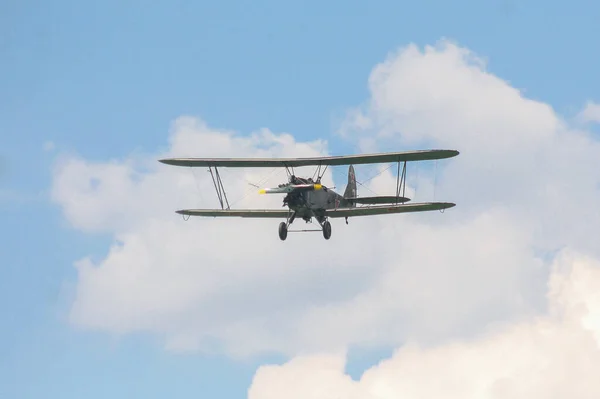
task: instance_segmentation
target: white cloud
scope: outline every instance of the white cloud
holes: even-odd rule
[[[597,260],[566,252],[554,264],[548,290],[549,314],[509,325],[497,326],[473,340],[463,340],[427,348],[410,342],[397,350],[392,357],[367,370],[357,382],[344,373],[345,359],[343,354],[321,354],[298,357],[283,365],[259,367],[249,391],[248,399],[295,398],[317,399],[342,398],[375,398],[380,399],[428,397],[497,399],[530,398],[597,398],[600,394],[600,384],[595,373],[600,367],[600,264]]]
[[[579,113],[578,118],[581,122],[586,123],[593,122],[600,123],[600,104],[595,103],[590,101],[586,105],[583,110]]]
[[[598,197],[598,173],[600,148],[597,141],[587,132],[571,129],[548,105],[525,98],[507,83],[486,71],[484,62],[466,49],[445,41],[434,47],[428,46],[422,51],[413,45],[389,56],[387,60],[374,68],[369,80],[372,97],[362,111],[353,110],[344,126],[344,134],[349,137],[377,137],[380,148],[417,147],[428,146],[459,149],[462,154],[438,175],[438,191],[456,201],[460,206],[451,214],[463,219],[464,213],[480,212],[492,206],[510,207],[511,212],[537,228],[540,237],[535,244],[552,249],[565,245],[583,245],[586,250],[596,248],[594,235],[587,227],[598,225],[600,214],[594,210]],[[357,113],[360,121],[354,124]]]
[[[193,219],[185,223],[172,211],[184,207],[211,207],[217,205],[211,179],[205,170],[196,170],[196,180],[191,171],[158,164],[156,159],[168,156],[309,156],[327,152],[325,142],[301,143],[292,136],[261,130],[249,136],[217,130],[192,117],[179,118],[174,124],[165,153],[102,163],[67,157],[57,164],[52,194],[69,221],[80,230],[112,233],[116,241],[104,259],[77,261],[79,277],[70,319],[78,326],[123,334],[141,330],[164,336],[167,347],[174,350],[222,351],[239,356],[278,350],[287,354],[344,351],[349,344],[400,345],[408,339],[427,346],[475,336],[493,322],[507,323],[537,314],[544,308],[544,284],[549,268],[544,253],[568,247],[599,256],[595,235],[600,220],[598,182],[598,143],[584,132],[572,130],[548,105],[525,98],[507,83],[485,71],[483,63],[466,50],[447,42],[421,51],[413,45],[398,52],[373,70],[370,82],[372,97],[364,109],[354,111],[355,118],[345,123],[345,135],[374,149],[439,147],[459,149],[460,157],[438,163],[434,197],[459,203],[447,212],[358,219],[335,224],[330,242],[317,235],[291,235],[284,244],[277,239],[277,220]],[[268,186],[283,181],[286,172],[271,174],[271,170],[222,170],[230,200],[241,199],[234,207],[281,207],[281,197],[260,197],[248,182]],[[433,196],[434,182],[431,170],[419,169],[419,179],[411,165],[409,195],[425,201]],[[370,182],[369,188],[381,194],[393,189],[394,179],[389,169]],[[335,177],[340,191],[345,183],[345,169],[339,174],[326,176],[328,183]]]
[[[514,286],[537,272],[538,263],[526,246],[514,242],[519,233],[506,216],[496,216],[494,210],[462,223],[443,226],[444,215],[406,215],[398,219],[374,218],[334,224],[334,238],[328,242],[316,235],[294,235],[284,244],[276,236],[277,221],[219,220],[212,219],[183,222],[172,210],[197,205],[192,196],[197,187],[189,172],[157,164],[145,165],[150,172],[139,173],[140,166],[131,161],[96,164],[71,159],[58,165],[53,194],[73,224],[83,230],[113,232],[117,241],[104,260],[95,263],[87,258],[78,262],[79,281],[71,315],[73,322],[81,326],[116,332],[150,331],[165,335],[169,349],[212,351],[215,337],[231,354],[242,355],[274,350],[292,354],[299,350],[320,350],[353,342],[361,343],[380,342],[397,344],[409,334],[420,334],[435,339],[471,323],[467,315],[491,307],[507,315],[526,308],[528,300],[514,296]],[[284,143],[297,149],[265,150],[274,155],[315,155],[314,146],[304,145],[268,133],[256,135],[254,139],[217,137],[235,154],[255,157],[265,152],[248,147],[238,150],[249,141],[260,148]],[[191,148],[194,140],[203,142],[215,134],[188,119],[178,122],[171,142],[182,148]],[[263,171],[254,176],[231,173],[224,177],[232,199],[243,197],[246,180],[257,181],[271,171]],[[199,171],[199,186],[205,188],[212,206],[216,206],[211,179],[205,171]],[[264,206],[254,188],[249,186],[250,197],[238,206]],[[465,309],[463,315],[450,312],[446,296],[453,297],[452,305]],[[494,244],[489,248],[487,236],[478,241],[477,233],[495,234]],[[272,207],[280,207],[281,197],[263,198]],[[449,259],[457,268],[439,269]],[[427,318],[417,309],[431,309]],[[517,291],[527,298],[527,287]],[[266,186],[278,183],[276,175]],[[502,314],[482,317],[493,320]],[[372,325],[384,327],[373,332]],[[472,251],[472,246],[486,251]],[[182,194],[181,203],[174,199]],[[493,262],[486,259],[491,253]]]

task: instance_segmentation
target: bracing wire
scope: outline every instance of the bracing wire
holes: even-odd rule
[[[365,183],[366,183],[372,180],[380,175],[391,168],[394,164],[390,164],[388,167],[382,170],[373,176],[368,179],[362,182]]]
[[[202,191],[197,177],[195,168],[189,168],[191,169],[194,180],[199,196],[199,207],[201,207],[204,199],[202,195]]]
[[[380,195],[374,191],[367,186],[365,184],[370,181],[377,177],[383,173],[391,168],[394,164],[390,164],[387,168],[383,169],[373,176],[370,177],[362,182],[356,180],[356,183],[362,187],[363,187],[372,193],[376,195]],[[338,170],[335,171],[341,174],[342,172]]]
[[[417,190],[419,182],[419,173],[418,162],[415,162],[415,167],[416,171],[415,175],[416,175],[415,179],[414,196],[416,200],[417,194]]]
[[[265,182],[270,179],[279,168],[273,168],[267,177],[262,178],[264,179],[259,180],[257,184],[252,183],[247,180],[245,181],[250,185],[251,185],[255,187],[259,187]],[[244,195],[231,203],[231,206],[244,200],[245,199],[254,192],[254,191],[247,189],[246,189]]]
[[[435,202],[436,196],[437,176],[437,160],[435,160],[434,167],[434,176],[433,193],[433,199]]]

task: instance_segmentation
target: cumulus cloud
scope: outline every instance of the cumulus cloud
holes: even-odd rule
[[[600,123],[600,104],[591,101],[586,103],[586,105],[583,110],[579,113],[578,117],[579,121],[584,122],[582,123],[587,123],[591,122]]]
[[[427,347],[479,335],[491,323],[509,323],[544,312],[545,283],[552,254],[566,247],[599,257],[595,237],[600,215],[595,206],[598,200],[599,144],[586,132],[573,129],[546,104],[528,99],[504,81],[486,71],[484,63],[468,50],[447,42],[422,50],[412,45],[402,49],[374,68],[369,81],[372,96],[365,107],[355,109],[344,125],[345,138],[364,144],[369,151],[430,147],[459,149],[462,155],[431,167],[410,165],[408,195],[419,200],[448,200],[459,205],[446,212],[352,219],[349,226],[333,222],[333,236],[329,242],[316,235],[291,235],[283,244],[277,237],[277,220],[194,219],[184,222],[172,211],[183,207],[218,207],[209,173],[204,170],[191,171],[158,164],[155,159],[171,156],[311,156],[328,153],[327,142],[300,142],[290,134],[260,130],[249,135],[213,128],[197,118],[183,117],[174,122],[166,151],[96,164],[73,156],[59,160],[54,173],[53,196],[72,225],[82,231],[112,233],[115,242],[101,260],[77,260],[78,282],[71,312],[71,322],[80,327],[122,334],[140,331],[161,335],[170,350],[218,351],[238,356],[274,351],[287,354],[344,352],[350,344],[400,346],[409,339]],[[233,208],[281,207],[280,196],[259,197],[253,184],[270,187],[286,178],[282,170],[224,170],[223,177]],[[393,171],[382,166],[381,174],[359,189],[363,195],[388,194],[395,189]],[[346,169],[328,172],[325,182],[343,188]]]
[[[396,351],[392,357],[367,370],[357,382],[344,373],[345,359],[343,354],[316,354],[298,357],[282,365],[260,366],[249,390],[249,399],[291,398],[328,399],[333,397],[348,398],[412,398],[423,397],[512,399],[517,398],[597,398],[600,394],[600,384],[595,376],[600,364],[600,265],[597,260],[565,251],[556,259],[549,282],[547,295],[549,311],[546,315],[508,325],[497,326],[473,340],[461,340],[448,344],[426,347],[410,342]]]
[[[367,136],[378,140],[379,148],[434,146],[460,149],[462,155],[444,169],[438,180],[438,190],[451,195],[461,206],[452,215],[463,218],[465,213],[481,212],[492,206],[503,206],[536,229],[537,245],[552,250],[564,245],[582,245],[586,250],[596,248],[592,232],[585,227],[597,226],[599,214],[594,209],[598,199],[598,141],[587,132],[572,128],[546,104],[528,99],[502,79],[486,71],[485,62],[467,49],[444,40],[435,46],[427,46],[422,50],[412,45],[391,54],[386,61],[375,67],[369,79],[371,97],[364,107],[352,110],[342,132],[348,137],[361,138]],[[577,207],[570,206],[576,201]]]

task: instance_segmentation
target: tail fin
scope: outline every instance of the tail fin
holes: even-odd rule
[[[351,164],[349,167],[348,174],[348,183],[345,190],[344,194],[344,198],[355,198],[357,195],[357,188],[354,168]]]

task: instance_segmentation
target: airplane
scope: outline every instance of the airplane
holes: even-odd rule
[[[275,218],[286,219],[279,224],[279,238],[284,242],[289,232],[321,231],[326,240],[330,239],[332,230],[329,218],[344,218],[347,225],[349,217],[429,211],[438,210],[442,211],[457,205],[450,202],[428,202],[405,204],[411,200],[405,197],[406,162],[446,159],[456,156],[460,153],[455,150],[420,150],[414,151],[370,154],[300,158],[178,158],[162,159],[158,161],[168,165],[191,167],[208,167],[222,209],[186,209],[175,212],[185,216],[261,218]],[[285,167],[288,177],[288,181],[272,188],[260,189],[259,194],[285,194],[282,207],[288,209],[247,209],[231,210],[218,169],[220,167],[250,167],[254,168],[277,167]],[[358,197],[357,186],[354,165],[397,162],[396,196]],[[347,185],[342,195],[320,183],[328,166],[349,165]],[[296,218],[301,218],[308,224],[314,218],[319,224],[321,229],[303,230],[288,230]],[[315,180],[294,175],[294,167],[316,166]]]

